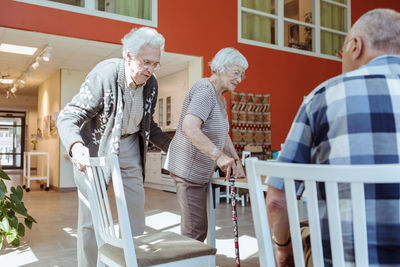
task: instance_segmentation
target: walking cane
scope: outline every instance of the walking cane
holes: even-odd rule
[[[235,178],[232,176],[231,175],[229,180],[231,184],[231,190],[230,194],[232,203],[232,216],[234,235],[235,252],[236,260],[236,267],[240,267],[239,245],[238,240],[238,226],[237,217],[236,198],[235,187],[234,182],[235,184]]]

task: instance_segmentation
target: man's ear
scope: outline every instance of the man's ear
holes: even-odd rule
[[[132,57],[130,53],[128,52],[130,51],[125,50],[124,52],[124,56],[125,60],[129,63],[132,61]]]
[[[358,36],[354,37],[351,43],[350,52],[351,57],[354,62],[361,59],[364,51],[364,42],[362,38]]]

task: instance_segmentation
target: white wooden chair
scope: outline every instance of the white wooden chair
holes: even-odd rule
[[[90,158],[87,168],[87,176],[86,182],[97,243],[99,249],[97,266],[154,266],[195,266],[199,267],[210,266],[215,266],[215,259],[216,249],[201,242],[170,232],[161,232],[132,238],[131,229],[121,176],[118,159],[116,155],[106,157]],[[119,231],[114,222],[116,212],[111,209],[104,178],[111,173],[112,181],[117,209],[117,221],[119,225]]]
[[[303,180],[305,184],[305,193],[307,200],[307,210],[309,223],[313,262],[315,266],[324,266],[318,205],[316,182],[324,182],[325,186],[328,221],[333,266],[345,266],[338,194],[338,183],[350,183],[353,218],[355,261],[357,267],[368,266],[368,245],[367,241],[364,184],[371,183],[400,183],[400,164],[358,165],[326,165],[285,163],[270,161],[262,161],[255,158],[251,158],[246,160],[246,169],[249,186],[251,203],[256,235],[259,247],[260,266],[270,267],[275,266],[271,239],[265,204],[264,196],[261,190],[261,180],[260,175],[284,177],[286,198],[288,209],[293,252],[296,267],[305,267],[299,222],[299,215],[294,180]]]

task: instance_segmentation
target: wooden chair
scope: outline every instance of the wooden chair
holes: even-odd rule
[[[255,158],[251,158],[246,160],[246,166],[255,231],[259,247],[260,266],[270,267],[275,266],[271,239],[265,204],[264,196],[261,190],[261,182],[260,175],[282,177],[284,178],[285,188],[294,258],[296,267],[301,267],[305,266],[304,262],[303,251],[299,222],[299,214],[294,180],[303,180],[305,185],[305,193],[307,200],[307,210],[309,223],[313,262],[315,266],[324,266],[322,247],[316,182],[325,182],[325,187],[331,250],[333,266],[345,266],[338,194],[338,183],[350,183],[353,218],[355,261],[357,266],[368,266],[368,252],[364,184],[371,183],[400,183],[400,164],[358,165],[326,165],[285,163],[269,161],[262,161]]]
[[[215,266],[215,259],[216,249],[201,242],[170,232],[162,232],[144,235],[132,238],[131,229],[121,176],[118,159],[116,155],[106,157],[90,158],[87,168],[87,176],[86,182],[98,248],[98,255],[97,266],[154,266],[196,266],[200,267],[209,266]],[[119,231],[114,222],[116,212],[111,209],[104,178],[111,174],[117,210],[117,221],[119,225]]]

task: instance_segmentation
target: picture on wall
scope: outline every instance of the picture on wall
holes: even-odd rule
[[[51,114],[50,123],[50,135],[54,135],[57,134],[57,129],[56,125],[58,114],[58,112],[54,112]]]
[[[42,120],[43,119],[39,118],[37,120],[37,134],[36,134],[38,138],[41,138],[42,136]]]
[[[42,132],[44,136],[49,136],[50,134],[50,123],[51,115],[46,115],[43,117]]]

